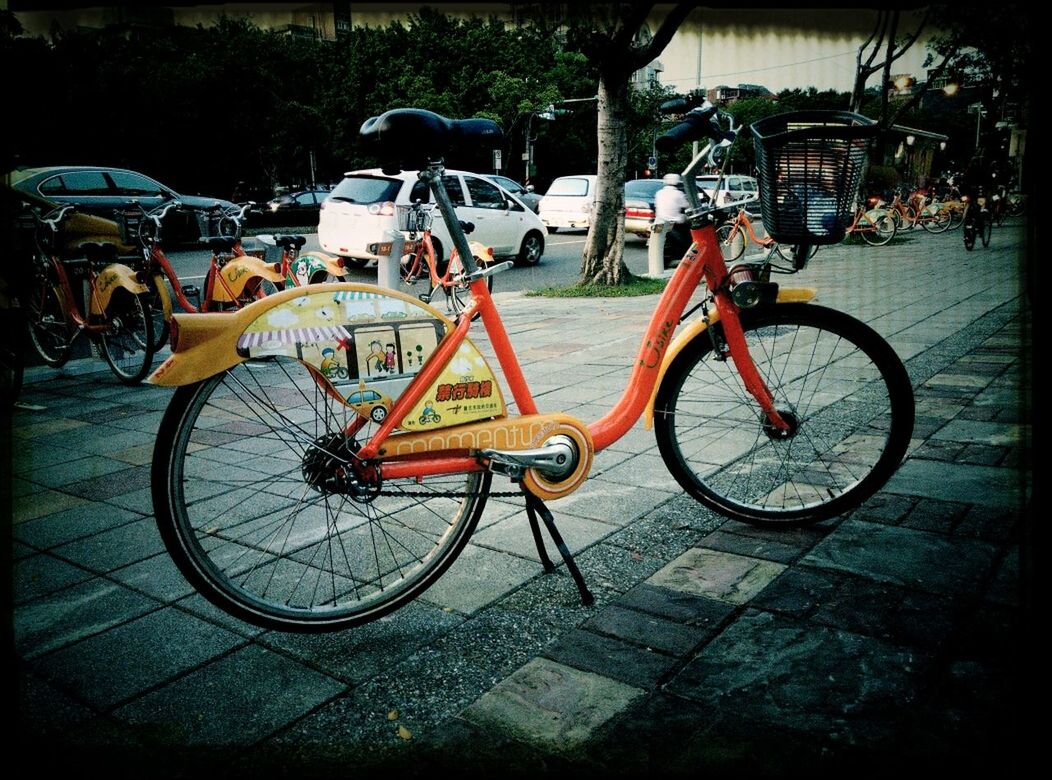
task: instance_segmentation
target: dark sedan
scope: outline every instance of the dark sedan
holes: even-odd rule
[[[661,179],[644,178],[626,181],[624,194],[625,202],[625,231],[645,238],[649,236],[650,230],[655,214],[654,206],[656,193],[664,186]]]
[[[261,207],[257,216],[262,223],[275,226],[318,226],[320,205],[331,192],[325,188],[290,192],[272,199]]]
[[[84,166],[22,168],[10,173],[10,186],[16,190],[56,204],[74,204],[79,211],[111,219],[138,203],[147,211],[171,199],[179,200],[189,211],[170,212],[165,237],[176,242],[196,240],[201,234],[198,221],[192,211],[209,209],[217,204],[225,208],[234,206],[230,201],[209,197],[183,195],[141,173],[119,168]]]

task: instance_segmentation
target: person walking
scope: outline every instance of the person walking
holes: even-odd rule
[[[666,268],[673,266],[681,259],[691,243],[689,229],[686,223],[685,213],[689,205],[682,188],[682,180],[680,174],[670,173],[663,177],[664,186],[655,194],[655,221],[671,223],[665,238],[664,251],[664,264]]]

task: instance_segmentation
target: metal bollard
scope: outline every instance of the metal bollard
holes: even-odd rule
[[[401,259],[404,251],[405,239],[401,231],[388,230],[387,234],[391,241],[391,254],[379,257],[377,269],[377,286],[385,289],[398,290],[400,282],[400,269]]]
[[[672,223],[667,221],[654,222],[651,227],[651,232],[648,242],[648,276],[657,277],[663,276],[665,271],[664,262],[664,251],[665,239]]]

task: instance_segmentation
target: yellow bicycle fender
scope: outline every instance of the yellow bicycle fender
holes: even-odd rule
[[[134,271],[126,265],[115,263],[107,266],[97,275],[94,292],[91,298],[90,313],[97,315],[103,313],[109,305],[113,292],[117,289],[124,289],[133,294],[143,294],[148,292],[148,288],[139,281]]]
[[[299,254],[299,259],[307,259],[312,272],[316,269],[324,268],[329,275],[337,278],[341,278],[345,276],[347,271],[339,262],[336,258],[320,252],[311,251]]]
[[[275,270],[273,265],[251,256],[239,256],[228,261],[219,272],[225,281],[226,286],[217,279],[214,285],[212,294],[213,300],[220,302],[232,302],[242,294],[247,283],[254,278],[261,278],[277,283],[282,282],[283,278],[279,271]],[[233,294],[233,298],[227,291],[227,286]]]
[[[400,323],[408,319],[404,303],[424,311],[439,323],[439,328],[444,332],[454,327],[452,322],[435,310],[408,295],[396,291],[380,290],[374,286],[342,282],[313,285],[308,289],[293,287],[268,296],[234,312],[187,314],[174,314],[173,319],[178,336],[171,355],[162,363],[146,381],[162,386],[181,386],[207,379],[253,357],[261,356],[266,353],[254,354],[256,348],[239,349],[239,342],[255,332],[266,333],[274,320],[292,330],[304,324],[317,328],[318,303],[323,301],[359,297],[375,310],[359,320],[345,323],[342,318],[324,327],[326,331],[333,326],[355,328],[359,322],[374,329],[387,323]],[[311,364],[302,346],[297,352],[295,341],[289,341],[287,353]],[[299,323],[292,321],[301,303],[307,305]],[[309,351],[317,352],[325,345],[316,343]],[[319,372],[325,373],[325,364],[319,364]],[[384,298],[401,303],[384,303]],[[332,313],[339,313],[335,306]]]
[[[652,428],[656,395],[668,368],[681,351],[708,326],[704,320],[695,320],[675,336],[665,355],[643,416],[644,426],[648,430]],[[816,297],[817,291],[813,288],[779,288],[776,303],[802,303],[811,301]],[[718,312],[711,310],[709,316],[709,322],[717,322],[719,318]]]

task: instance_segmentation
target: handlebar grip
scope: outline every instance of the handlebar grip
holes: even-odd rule
[[[713,105],[705,108],[694,109],[684,116],[683,120],[657,139],[655,143],[657,150],[664,152],[671,152],[686,143],[704,138],[714,138],[714,140],[723,140],[725,133],[714,120],[717,114],[717,110]]]

